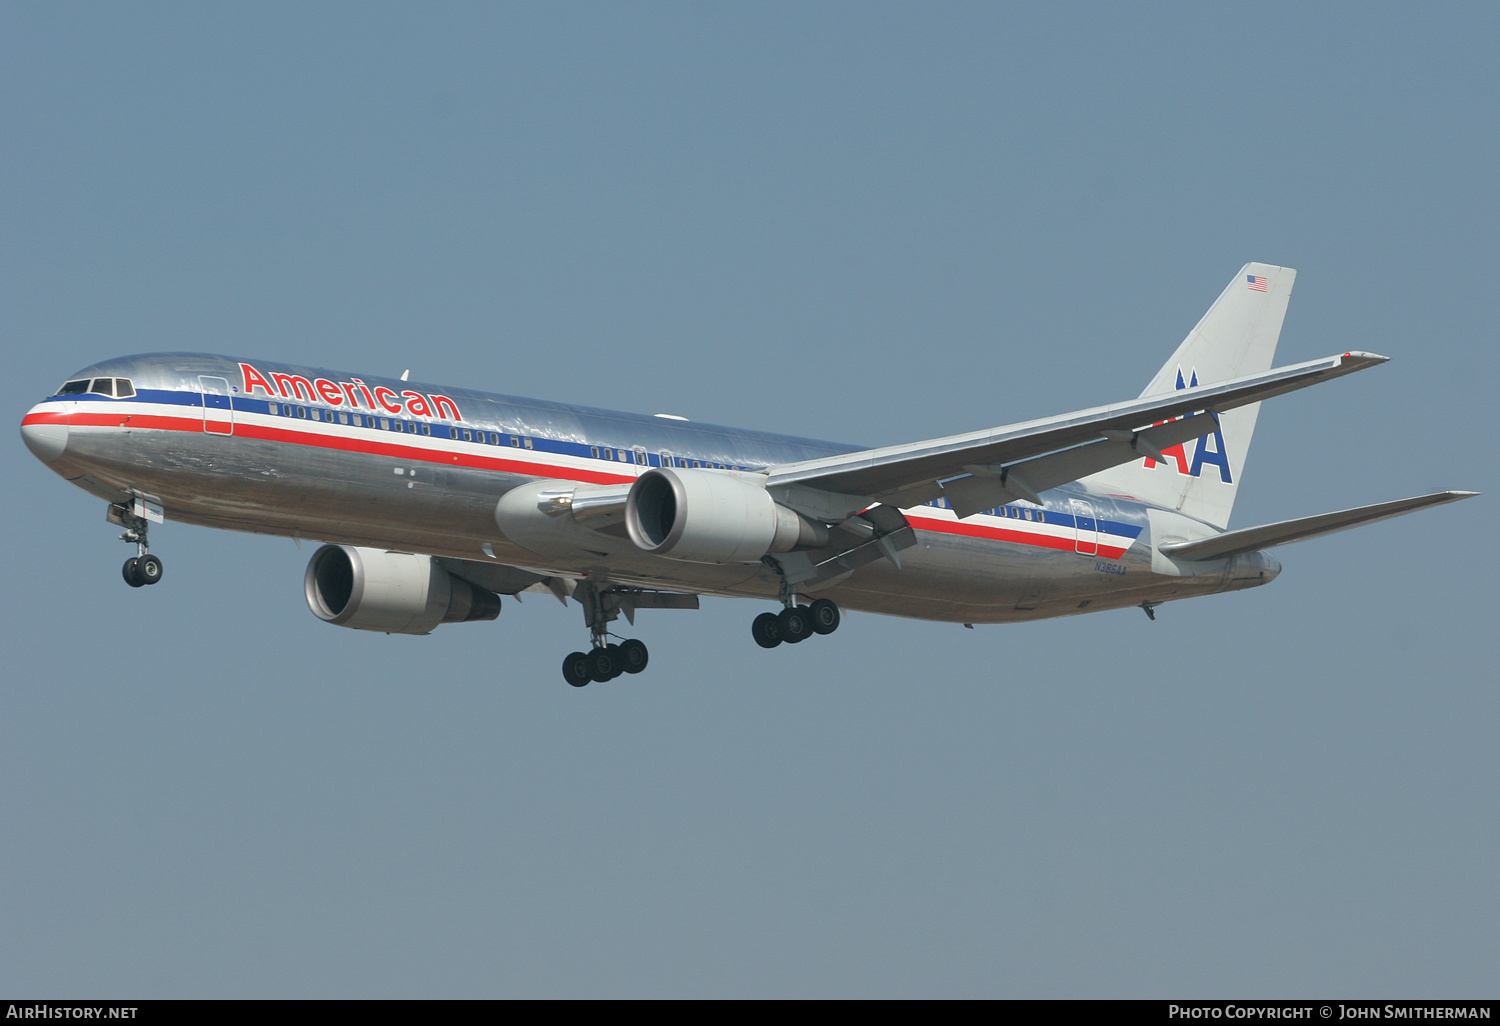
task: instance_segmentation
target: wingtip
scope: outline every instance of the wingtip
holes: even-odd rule
[[[1369,366],[1389,362],[1390,357],[1362,351],[1348,351],[1342,354],[1341,360],[1357,363],[1363,366]]]

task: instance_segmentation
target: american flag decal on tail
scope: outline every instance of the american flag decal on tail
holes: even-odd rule
[[[1247,275],[1247,286],[1251,291],[1267,292],[1267,279],[1263,276]]]

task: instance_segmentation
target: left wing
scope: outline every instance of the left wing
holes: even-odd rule
[[[841,522],[876,502],[900,508],[947,495],[960,518],[1020,497],[1040,504],[1039,492],[1144,456],[1162,459],[1160,450],[1214,431],[1214,415],[1383,363],[1389,358],[1362,352],[1352,352],[1225,381],[1013,425],[931,440],[770,467],[766,487],[781,503],[815,518]]]

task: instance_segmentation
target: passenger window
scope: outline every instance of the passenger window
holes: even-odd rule
[[[591,457],[597,459],[600,457],[599,447],[595,446],[591,446],[590,449]]]
[[[115,382],[116,389],[115,394],[117,398],[126,398],[135,396],[135,390],[132,383],[129,379],[117,378]]]
[[[66,382],[55,394],[61,396],[85,394],[88,391],[89,379],[80,379]]]
[[[605,460],[613,461],[614,457],[614,453],[613,450],[607,448],[603,450],[603,456]]]
[[[429,436],[432,434],[431,425],[424,422],[421,426],[421,430],[423,434]]]
[[[112,378],[95,378],[92,383],[91,391],[103,395],[110,396],[114,396],[114,383]]]
[[[523,439],[525,448],[529,449],[533,449],[533,438],[527,437]]]
[[[511,447],[520,447],[521,443],[520,436],[515,436],[510,436],[511,440]]]
[[[296,414],[299,419],[306,419],[307,415],[307,408],[296,407]]]
[[[279,415],[280,411],[279,404],[275,403],[268,403],[268,410],[271,415]]]

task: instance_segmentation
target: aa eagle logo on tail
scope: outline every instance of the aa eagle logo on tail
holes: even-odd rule
[[[1181,443],[1162,450],[1162,454],[1174,463],[1176,472],[1181,475],[1200,478],[1204,465],[1217,467],[1222,483],[1233,484],[1225,445],[1221,430],[1215,429],[1211,435],[1206,435],[1190,443]],[[1185,382],[1180,366],[1176,372],[1176,390],[1199,386],[1196,368],[1192,370],[1189,380]],[[1154,458],[1146,457],[1143,462],[1144,469],[1152,469],[1160,465]],[[1184,447],[1189,444],[1193,445],[1194,451],[1190,459],[1187,455]]]

